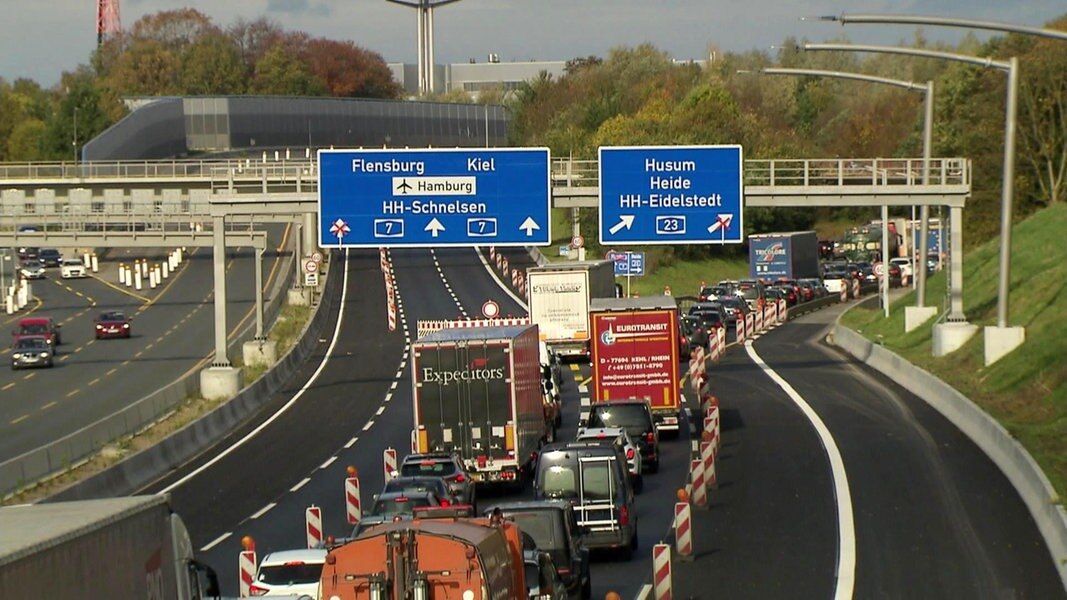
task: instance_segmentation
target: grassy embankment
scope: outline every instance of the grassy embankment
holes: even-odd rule
[[[915,303],[914,291],[893,303],[888,320],[878,308],[851,310],[842,322],[941,378],[982,407],[1022,443],[1041,466],[1062,499],[1067,497],[1067,340],[1067,243],[1067,205],[1059,204],[1039,212],[1013,227],[1008,325],[1026,327],[1026,343],[991,366],[985,367],[983,337],[981,330],[960,350],[945,357],[931,357],[932,326],[925,326],[904,334],[904,307]],[[964,256],[964,312],[970,322],[981,326],[996,325],[999,239],[992,240]],[[945,298],[945,274],[937,274],[928,283],[927,305],[942,305]]]

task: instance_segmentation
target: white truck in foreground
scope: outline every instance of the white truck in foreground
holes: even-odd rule
[[[562,359],[589,359],[589,305],[593,298],[614,298],[616,294],[613,261],[585,261],[557,263],[528,268],[527,273],[530,319],[539,327],[542,340]]]
[[[197,600],[220,597],[217,576],[211,568],[196,561],[188,532],[180,517],[170,510],[168,495],[139,496],[0,507],[0,597],[5,600],[112,599]]]

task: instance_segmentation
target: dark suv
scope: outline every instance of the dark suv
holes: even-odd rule
[[[580,540],[580,532],[573,508],[567,501],[520,501],[501,503],[488,508],[484,513],[488,516],[499,510],[501,514],[517,523],[521,531],[530,535],[534,540],[539,550],[550,554],[561,579],[571,595],[580,591],[582,600],[588,600],[591,596],[591,584],[589,551]]]
[[[629,482],[625,457],[614,447],[597,442],[571,442],[562,444],[551,444],[542,448],[538,459],[534,491],[536,500],[563,500],[572,505],[583,543],[589,548],[606,548],[618,550],[629,560],[638,545],[638,523],[633,490]]]
[[[659,460],[658,444],[659,437],[650,405],[646,399],[626,399],[593,403],[590,409],[589,417],[585,426],[589,428],[606,427],[622,427],[637,445],[642,455],[643,469],[651,473],[658,472]]]
[[[451,490],[451,494],[458,502],[474,506],[476,501],[474,481],[466,470],[462,461],[457,453],[438,452],[433,453],[411,454],[404,458],[399,469],[400,475],[405,477],[422,476],[439,477],[445,480]]]

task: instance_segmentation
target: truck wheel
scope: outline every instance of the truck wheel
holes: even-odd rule
[[[643,475],[639,474],[635,476],[634,483],[634,489],[635,493],[639,493],[643,491]]]

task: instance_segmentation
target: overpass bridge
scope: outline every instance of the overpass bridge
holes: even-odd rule
[[[93,245],[100,246],[159,245],[213,245],[216,257],[222,257],[227,244],[256,245],[249,237],[260,223],[302,221],[304,249],[317,246],[318,169],[314,159],[273,152],[254,158],[26,163],[0,164],[0,245]],[[743,204],[752,207],[870,206],[947,206],[950,210],[950,323],[965,323],[962,307],[962,211],[971,192],[970,161],[962,158],[913,158],[883,159],[859,158],[855,159],[746,159],[743,166]],[[596,160],[554,159],[551,164],[552,207],[578,209],[599,207],[599,166]],[[212,368],[228,373],[233,370],[226,355],[225,279],[222,259],[215,258],[215,359]],[[36,232],[19,232],[24,225],[47,225]],[[237,391],[237,380],[222,386]],[[261,289],[257,291],[257,303],[261,306]],[[951,344],[963,344],[965,337]]]

